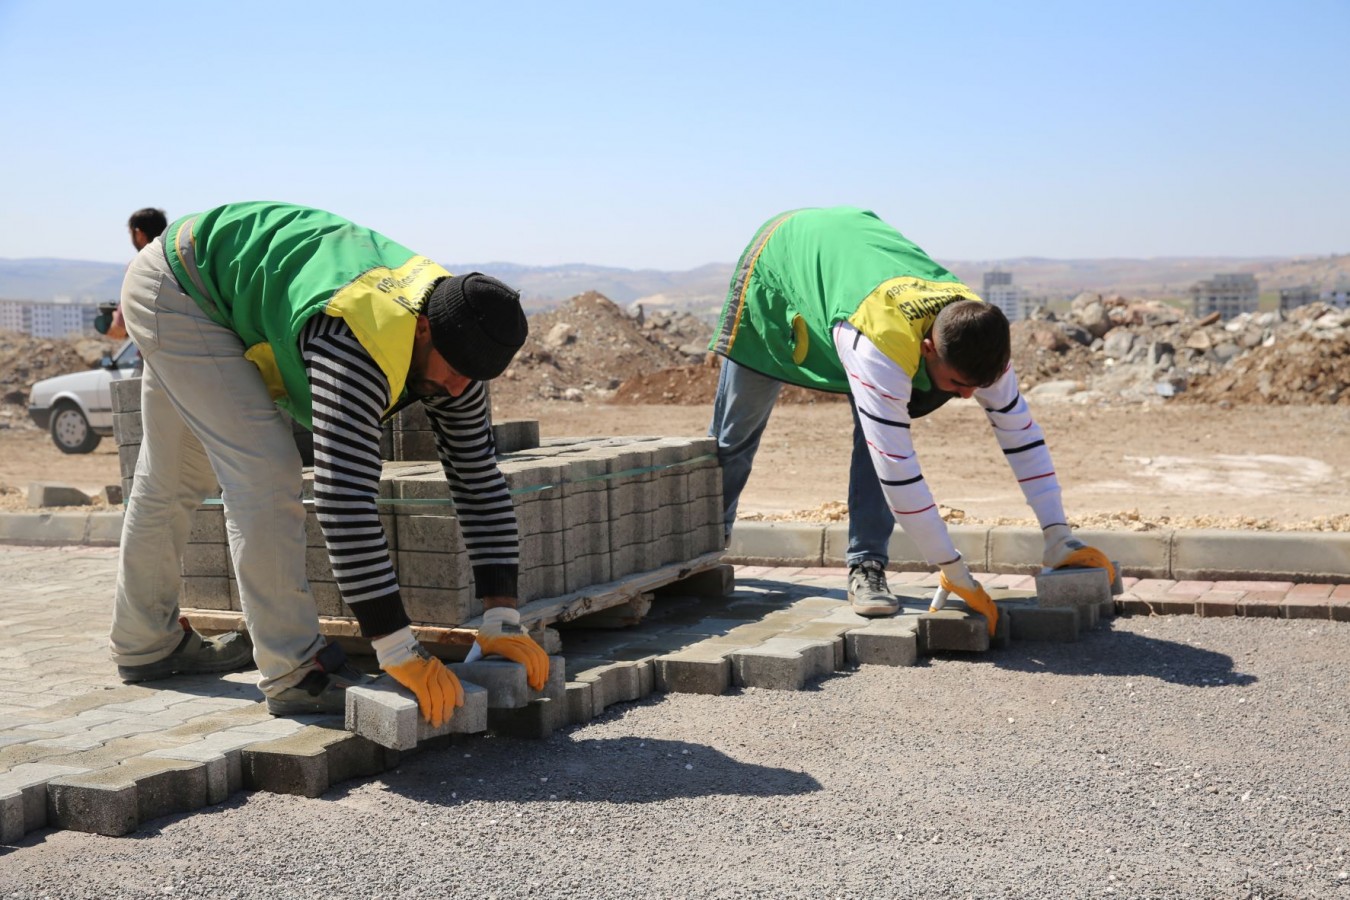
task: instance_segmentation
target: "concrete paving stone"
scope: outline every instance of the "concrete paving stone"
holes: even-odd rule
[[[671,693],[694,693],[719,695],[726,692],[731,683],[731,665],[726,653],[704,648],[677,651],[657,658],[653,661],[654,683],[655,690]]]
[[[790,646],[770,647],[766,645],[732,652],[729,657],[734,682],[737,686],[781,690],[801,690],[817,668],[810,655]]]
[[[595,713],[593,702],[593,694],[594,686],[593,682],[568,681],[565,685],[565,698],[568,723],[572,725],[584,724],[594,717]]]
[[[546,739],[557,728],[566,723],[567,713],[565,702],[556,702],[551,698],[544,697],[531,701],[522,707],[513,709],[488,709],[488,728],[495,736],[529,740]]]
[[[1156,615],[1153,604],[1157,601],[1157,595],[1138,595],[1128,590],[1115,600],[1118,612],[1125,615]]]
[[[1195,602],[1195,614],[1202,617],[1225,617],[1238,615],[1239,603],[1245,592],[1241,590],[1213,590],[1200,595]]]
[[[990,648],[990,637],[986,621],[983,616],[954,608],[946,608],[919,616],[918,643],[920,652],[926,654],[942,651],[984,652]]]
[[[382,746],[397,750],[413,750],[417,742],[417,725],[420,715],[416,699],[403,692],[392,680],[382,678],[371,684],[351,687],[346,692],[345,726],[347,730],[366,738]]]
[[[1070,606],[1053,608],[1043,608],[1030,605],[1017,604],[1005,606],[999,603],[1000,611],[1008,618],[1010,638],[1015,641],[1074,642],[1078,640],[1080,631],[1079,619],[1080,613],[1077,607]]]
[[[767,628],[772,626],[754,625],[746,625],[745,620],[739,619],[708,617],[681,625],[678,630],[680,634],[713,636],[718,635],[728,635],[734,632],[744,632],[752,628]]]
[[[1214,590],[1219,591],[1249,592],[1260,591],[1288,593],[1295,587],[1294,582],[1282,581],[1219,580],[1214,583]]]
[[[1197,597],[1214,589],[1214,582],[1202,580],[1178,580],[1167,592],[1168,596],[1188,596]]]
[[[1286,599],[1286,594],[1281,591],[1252,591],[1244,594],[1239,603],[1240,614],[1247,617],[1282,617],[1282,606]]]
[[[917,634],[914,628],[908,624],[880,618],[862,627],[853,627],[843,635],[847,662],[857,665],[911,666],[917,662]]]
[[[776,563],[781,565],[788,560],[798,567],[822,565],[824,544],[823,533],[818,525],[779,522],[755,523],[738,522],[733,528],[727,554],[730,559],[748,564],[761,563]]]
[[[1193,579],[1263,579],[1297,581],[1334,581],[1350,572],[1350,533],[1322,532],[1312,534],[1295,532],[1281,533],[1198,529],[1174,532],[1172,548],[1172,573],[1174,577]]]
[[[1172,579],[1151,579],[1145,578],[1137,581],[1129,591],[1137,596],[1154,596],[1168,593],[1178,583]]]
[[[1043,571],[1035,574],[1035,590],[1039,605],[1044,608],[1054,608],[1068,606],[1084,607],[1111,600],[1111,580],[1106,569],[1080,568]]]
[[[25,833],[48,826],[47,784],[54,778],[72,777],[86,773],[89,768],[49,763],[25,763],[0,773],[0,834],[0,842],[13,843]]]
[[[195,761],[204,766],[206,775],[206,804],[211,805],[223,802],[233,793],[242,789],[242,753],[238,750],[226,752],[216,752],[212,755],[187,751],[181,748],[172,748],[147,754],[146,758],[159,758]]]
[[[1000,588],[1020,588],[1029,587],[1034,589],[1034,576],[1020,574],[1002,574],[996,575],[984,582],[983,586],[987,589]]]
[[[972,569],[985,569],[987,562],[990,529],[985,526],[951,525],[948,530],[957,549]],[[912,571],[931,571],[932,567],[903,529],[895,528],[888,546],[889,569],[899,572]],[[842,567],[846,565],[848,542],[848,522],[825,525],[821,566]],[[733,530],[733,547],[727,552],[732,556],[741,556],[735,551]],[[1033,559],[1039,559],[1042,550],[1038,549]],[[768,523],[751,523],[762,527]],[[1023,565],[1024,571],[1030,567]]]
[[[27,485],[27,503],[30,508],[88,506],[91,502],[89,495],[71,485],[55,482],[33,481]]]
[[[828,675],[837,670],[838,665],[842,665],[842,638],[827,640],[789,635],[784,635],[764,642],[762,649],[777,650],[782,649],[801,653],[808,663],[807,678],[810,680]],[[837,645],[840,652],[836,652]]]
[[[1287,593],[1292,597],[1316,599],[1329,599],[1336,585],[1317,583],[1301,583],[1293,585]]]
[[[488,691],[488,708],[519,708],[533,699],[526,677],[525,666],[503,659],[487,658],[470,663],[452,663],[447,666],[462,681],[480,685]]]
[[[850,626],[836,622],[810,622],[783,633],[782,637],[792,639],[802,639],[823,641],[832,648],[830,671],[835,671],[844,668],[847,662],[847,654],[843,635],[849,630]]]
[[[1331,599],[1336,600],[1343,600],[1350,601],[1350,584],[1338,584],[1333,590],[1331,594]]]
[[[1334,596],[1329,599],[1330,604],[1329,608],[1330,618],[1334,621],[1338,621],[1343,622],[1350,621],[1350,598],[1342,599]]]
[[[1193,615],[1196,611],[1196,601],[1200,595],[1184,594],[1169,594],[1158,597],[1148,598],[1153,614],[1164,615]]]
[[[54,827],[118,837],[133,831],[142,823],[165,815],[191,811],[207,804],[207,773],[204,764],[189,761],[142,758],[126,760],[120,764],[81,774],[54,778],[47,782],[48,824]]]
[[[292,735],[252,745],[242,750],[243,781],[246,788],[315,798],[325,792],[331,785],[350,778],[375,775],[385,770],[398,755],[388,756],[386,749],[367,739],[338,728],[323,728],[314,726]]]
[[[18,842],[26,832],[23,793],[17,789],[6,792],[0,789],[0,844],[13,844]]]
[[[1290,619],[1314,619],[1331,620],[1331,608],[1326,598],[1322,598],[1296,595],[1287,592],[1280,605],[1282,617]]]
[[[583,659],[567,661],[567,679],[571,681],[590,682],[592,686],[592,705],[596,716],[609,706],[619,702],[630,702],[641,697],[642,678],[638,666],[630,662],[615,662],[610,660]]]
[[[631,663],[638,675],[638,685],[637,689],[638,699],[647,697],[654,693],[656,684],[654,657],[637,660],[632,660]]]

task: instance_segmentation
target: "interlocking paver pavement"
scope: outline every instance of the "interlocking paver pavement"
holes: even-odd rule
[[[148,817],[218,802],[240,788],[288,790],[314,795],[341,778],[360,777],[397,762],[397,754],[342,731],[341,717],[272,718],[265,710],[253,671],[220,676],[179,677],[151,684],[122,685],[108,654],[107,640],[117,548],[0,546],[0,840],[13,842],[29,831],[53,825],[117,832],[133,829]],[[734,592],[724,597],[661,596],[640,626],[615,630],[570,628],[562,632],[568,679],[565,692],[536,711],[540,729],[583,721],[613,703],[630,701],[658,689],[716,693],[736,687],[735,655],[761,646],[765,653],[808,653],[799,668],[809,679],[852,662],[908,665],[915,660],[915,634],[936,581],[924,573],[892,573],[889,581],[904,603],[900,615],[882,622],[857,617],[848,609],[841,569],[738,567]],[[1117,609],[1144,614],[1178,610],[1249,615],[1350,619],[1350,585],[1296,585],[1285,582],[1179,582],[1125,578]],[[1031,593],[1026,575],[982,577],[1014,617]],[[535,725],[515,723],[515,733],[529,734]],[[101,809],[105,815],[81,817],[80,809]],[[310,762],[326,752],[327,763]]]

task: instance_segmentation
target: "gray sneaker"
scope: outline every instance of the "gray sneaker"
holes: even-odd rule
[[[887,585],[884,566],[876,560],[866,560],[850,568],[848,595],[852,610],[858,615],[868,617],[881,617],[894,615],[899,610],[899,601],[889,590]]]
[[[204,674],[229,672],[253,667],[253,648],[247,634],[232,632],[208,638],[191,629],[183,618],[184,637],[176,649],[166,658],[147,664],[132,666],[117,665],[118,675],[124,683],[136,683],[162,679],[178,674]]]
[[[316,656],[312,668],[299,683],[266,698],[268,712],[274,716],[285,716],[311,714],[345,715],[346,689],[351,686],[370,683],[374,678],[362,673],[350,664],[341,646],[335,643],[328,643]]]

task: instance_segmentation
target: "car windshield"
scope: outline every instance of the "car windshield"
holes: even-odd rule
[[[133,341],[127,340],[117,352],[115,356],[115,367],[119,369],[133,369],[141,366],[141,359],[138,348]]]

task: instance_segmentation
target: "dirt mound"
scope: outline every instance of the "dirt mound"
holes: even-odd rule
[[[688,405],[712,405],[720,371],[717,362],[666,369],[637,375],[624,381],[608,401],[614,404],[642,405],[649,404]],[[780,392],[779,402],[791,403],[844,402],[844,395],[810,390],[786,384]]]
[[[95,366],[103,355],[113,352],[114,343],[106,340],[34,338],[10,332],[0,332],[0,427],[34,427],[27,415],[28,398],[33,383],[50,377],[87,370]]]
[[[1234,403],[1311,405],[1322,404],[1350,406],[1350,333],[1326,337],[1304,335],[1253,350],[1246,356],[1233,362],[1225,370],[1180,396],[1180,400],[1225,405]]]
[[[492,386],[495,403],[542,399],[607,400],[625,380],[657,371],[682,367],[703,356],[711,329],[691,314],[663,311],[647,316],[639,305],[627,312],[599,293],[589,292],[571,298],[556,309],[530,317],[530,336],[514,362]]]

